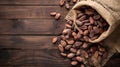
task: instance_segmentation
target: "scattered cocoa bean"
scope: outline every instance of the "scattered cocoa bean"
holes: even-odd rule
[[[60,52],[64,52],[64,49],[62,45],[58,45],[58,48]]]
[[[63,6],[65,2],[65,0],[60,0],[59,2],[60,6]]]
[[[66,9],[70,9],[70,5],[67,3],[66,2],[65,7]]]
[[[72,61],[71,64],[72,65],[74,66],[78,64],[78,62],[76,61]]]
[[[54,16],[58,13],[56,12],[51,12],[50,15],[52,16]]]
[[[68,58],[72,58],[76,55],[74,53],[70,53],[67,55]]]
[[[68,55],[65,53],[61,53],[60,52],[61,56],[66,57]]]
[[[60,18],[61,14],[60,13],[56,13],[55,18],[57,20]]]
[[[56,37],[54,37],[52,41],[53,44],[57,42],[58,38]]]

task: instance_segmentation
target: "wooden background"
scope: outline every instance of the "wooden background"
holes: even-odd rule
[[[0,0],[0,67],[71,67],[70,63],[68,59],[65,59],[60,56],[56,46],[58,45],[53,45],[51,42],[52,38],[59,35],[63,29],[65,24],[64,20],[60,20],[62,19],[64,18],[68,11],[63,7],[64,8],[59,7],[59,0]],[[115,54],[111,59],[106,65],[105,67],[120,67],[120,54]],[[55,19],[48,14],[52,11],[56,11],[62,13],[62,15],[61,19],[57,21],[58,20],[53,20]],[[72,7],[72,2],[71,5]]]

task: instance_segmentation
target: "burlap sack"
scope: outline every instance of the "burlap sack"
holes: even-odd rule
[[[92,40],[89,41],[95,43],[95,42],[99,42],[104,39],[112,33],[117,26],[118,24],[119,26],[120,20],[120,3],[119,5],[120,1],[120,0],[81,0],[83,1],[79,1],[71,10],[66,17],[66,19],[69,19],[70,17],[74,18],[75,21],[76,17],[76,13],[75,10],[80,8],[81,6],[86,5],[90,6],[94,9],[107,21],[110,26],[109,26],[108,30],[101,34],[101,35],[98,39]]]
[[[120,35],[119,37],[120,33],[120,25],[118,28],[118,26],[120,23],[120,0],[78,0],[78,1],[75,6],[71,9],[65,18],[65,19],[69,20],[67,19],[73,19],[74,21],[75,26],[79,31],[79,29],[76,24],[75,22],[76,20],[77,15],[76,13],[76,9],[78,9],[82,6],[86,5],[91,7],[97,11],[104,19],[108,22],[109,26],[108,30],[101,34],[99,38],[94,40],[88,40],[93,43],[99,42],[103,40],[105,41],[105,45],[107,46],[109,51],[108,52],[108,58],[103,60],[102,63],[102,64],[97,63],[97,58],[96,60],[95,58],[96,62],[93,64],[97,67],[99,67],[104,66],[104,65],[110,58],[114,53],[119,52],[120,52]]]

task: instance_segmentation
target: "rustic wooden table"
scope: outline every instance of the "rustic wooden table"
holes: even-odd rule
[[[52,11],[56,11],[62,13],[62,15],[61,19],[63,19],[67,13],[68,11],[63,7],[64,8],[59,7],[59,0],[0,0],[0,67],[71,67],[69,60],[62,58],[59,54],[56,45],[53,45],[51,42],[52,38],[59,35],[63,29],[64,27],[65,22],[62,20],[55,21],[49,14]],[[120,54],[116,54],[107,64],[105,67],[120,67]]]

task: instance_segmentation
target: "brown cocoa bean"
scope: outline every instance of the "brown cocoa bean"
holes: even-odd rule
[[[58,45],[58,48],[60,52],[64,52],[64,49],[62,45]]]
[[[82,42],[78,41],[73,44],[77,47],[78,47],[82,45]]]
[[[99,34],[99,28],[95,26],[94,25],[93,29],[97,35],[98,32]]]
[[[74,53],[76,53],[77,50],[74,48],[70,48],[70,51]]]
[[[71,25],[74,23],[70,20],[67,20],[67,23]]]
[[[94,37],[95,33],[95,31],[93,30],[91,30],[89,36],[89,37],[93,38],[91,37]]]
[[[83,43],[82,48],[87,48],[88,47],[88,43]]]
[[[65,48],[65,50],[69,50],[72,46],[73,45],[67,45]]]
[[[74,32],[72,32],[72,36],[76,36],[77,34]]]
[[[89,20],[91,24],[94,24],[94,19],[91,17],[89,17]]]
[[[88,53],[84,50],[81,50],[81,56],[86,57],[84,58],[88,58],[89,57]]]
[[[89,31],[87,30],[86,29],[83,33],[83,35],[88,35]]]
[[[100,15],[96,15],[92,17],[96,20],[99,20],[100,19]]]
[[[80,28],[78,33],[83,34],[83,32]]]
[[[60,13],[56,13],[55,18],[57,20],[60,18],[61,14]]]
[[[71,29],[72,26],[69,24],[65,24],[65,27]]]
[[[66,40],[68,44],[72,45],[74,42],[74,40],[70,39],[71,40]]]
[[[61,56],[66,57],[68,55],[65,53],[61,53],[60,52]]]
[[[103,24],[99,21],[97,21],[98,25],[101,27],[103,27]]]
[[[90,9],[85,9],[85,14],[90,15],[94,15],[94,10]]]
[[[95,51],[94,56],[96,58],[98,58],[99,54],[99,52],[97,51]]]
[[[77,39],[81,38],[83,36],[78,32],[76,36],[77,36]]]
[[[88,26],[88,31],[90,32],[91,31],[93,27],[92,26]]]
[[[54,37],[52,41],[53,44],[57,42],[58,38],[56,37]]]
[[[70,9],[70,5],[67,3],[66,2],[65,7],[66,9]]]
[[[64,48],[67,44],[64,40],[61,40],[61,44]]]
[[[85,14],[80,12],[81,11],[76,11],[77,15],[78,13],[77,18],[79,18],[81,17]]]
[[[76,55],[74,53],[70,53],[67,55],[68,58],[72,58]]]
[[[83,58],[79,56],[77,56],[76,59],[77,61],[82,62],[83,60]]]
[[[60,6],[63,6],[65,2],[65,0],[60,0],[59,2]]]
[[[78,64],[78,62],[76,61],[72,61],[71,64],[72,65],[74,66]]]
[[[81,54],[81,50],[79,50],[81,49],[77,50],[76,55],[80,55]]]
[[[70,29],[64,29],[62,33],[65,34],[66,34],[72,30]]]
[[[81,16],[78,20],[80,21],[82,21],[86,20],[86,15]]]
[[[82,26],[83,24],[84,23],[78,20],[76,20],[76,23],[78,26]]]
[[[85,30],[87,29],[87,26],[84,25],[80,27],[80,29]]]
[[[54,16],[58,13],[56,12],[51,12],[50,15],[52,16]]]

